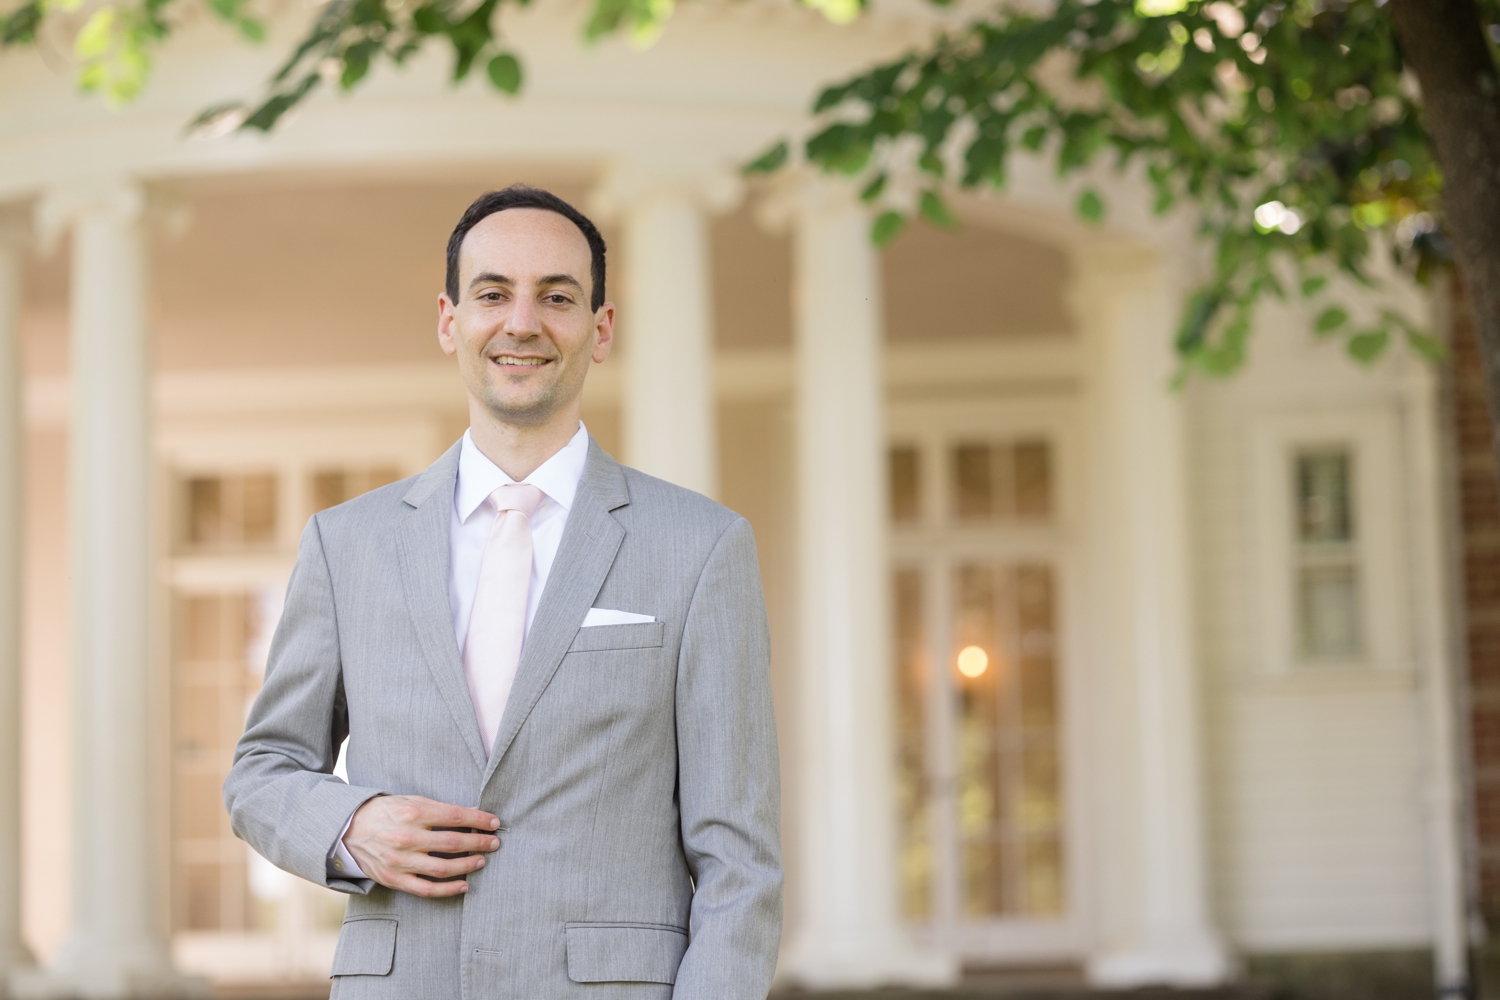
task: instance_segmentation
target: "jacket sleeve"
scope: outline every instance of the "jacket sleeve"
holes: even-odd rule
[[[769,669],[769,635],[753,534],[747,521],[740,517],[720,536],[702,571],[685,622],[676,683],[678,778],[682,841],[695,885],[690,918],[690,944],[678,970],[673,996],[677,1000],[764,1000],[776,966],[782,919],[782,881],[779,767]]]
[[[348,729],[333,587],[316,515],[303,532],[280,623],[270,648],[264,684],[254,704],[223,789],[234,833],[278,867],[318,884],[349,893],[365,894],[374,886],[373,880],[330,878],[327,856],[355,809],[381,790],[351,786],[331,773]]]

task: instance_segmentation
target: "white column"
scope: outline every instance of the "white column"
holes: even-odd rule
[[[623,162],[610,171],[593,197],[595,209],[623,222],[625,287],[619,345],[625,371],[622,413],[625,462],[645,472],[709,496],[717,495],[717,433],[709,214],[737,205],[742,188],[735,176],[706,166],[648,158]]]
[[[1096,579],[1093,659],[1103,682],[1096,689],[1097,733],[1095,778],[1099,820],[1093,838],[1101,847],[1101,939],[1087,970],[1095,984],[1112,986],[1213,984],[1225,980],[1232,970],[1210,912],[1201,782],[1200,711],[1193,643],[1182,399],[1168,388],[1174,363],[1171,342],[1181,298],[1161,263],[1147,251],[1129,250],[1085,255],[1079,301],[1089,333],[1091,435],[1096,483],[1091,490],[1093,542],[1104,572]]]
[[[942,985],[957,979],[953,958],[916,947],[898,918],[894,765],[884,414],[883,341],[879,263],[869,237],[869,219],[846,190],[818,180],[793,197],[799,579],[798,728],[801,828],[795,832],[800,880],[792,896],[794,937],[781,965],[786,975],[810,987],[858,987],[888,984]]]
[[[117,180],[58,195],[44,208],[47,219],[72,223],[70,376],[73,401],[69,443],[74,717],[72,929],[55,961],[44,972],[23,974],[12,979],[14,997],[135,998],[182,996],[201,990],[201,983],[174,974],[164,928],[157,923],[166,874],[157,870],[150,803],[148,619],[152,593],[150,489],[151,467],[149,402],[150,352],[147,325],[147,253],[143,229],[143,192],[136,185]]]
[[[32,967],[33,961],[21,934],[21,752],[22,590],[23,440],[21,395],[23,378],[19,323],[21,299],[22,245],[28,231],[12,213],[0,214],[0,985],[15,971]]]

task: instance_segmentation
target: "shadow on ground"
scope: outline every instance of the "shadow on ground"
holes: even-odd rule
[[[1077,968],[1037,969],[970,973],[961,986],[943,990],[888,989],[826,992],[790,990],[773,991],[769,1000],[1433,1000],[1431,955],[1423,950],[1305,955],[1258,956],[1247,959],[1239,982],[1231,986],[1201,990],[1160,988],[1109,990],[1090,988]],[[328,988],[306,985],[278,990],[221,988],[215,991],[215,1000],[327,1000]]]

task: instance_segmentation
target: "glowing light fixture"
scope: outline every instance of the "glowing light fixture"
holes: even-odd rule
[[[969,678],[976,678],[982,675],[988,667],[989,659],[986,653],[981,647],[972,645],[964,648],[959,652],[957,659],[957,666],[960,673]]]

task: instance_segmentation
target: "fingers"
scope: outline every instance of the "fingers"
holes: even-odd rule
[[[492,814],[475,808],[437,802],[432,800],[412,797],[424,805],[421,825],[429,827],[437,826],[470,828],[477,831],[498,830],[500,826],[499,818]]]
[[[470,886],[467,881],[449,881],[437,882],[426,880],[415,875],[399,872],[390,872],[375,880],[390,888],[424,898],[445,898],[465,894]]]
[[[468,854],[476,852],[486,853],[498,850],[500,846],[499,838],[490,834],[475,834],[463,832],[444,832],[434,831],[425,839],[427,844],[419,849],[429,852],[435,852],[447,854]]]
[[[499,830],[499,818],[481,810],[448,804],[417,796],[391,796],[371,799],[356,812],[344,842],[366,874],[381,885],[427,898],[449,897],[467,892],[469,884],[461,878],[485,866],[484,854],[500,849],[500,839],[486,830]]]
[[[404,871],[433,878],[449,878],[465,875],[484,867],[486,861],[484,855],[467,855],[456,858],[445,858],[424,854],[407,857],[400,866]]]

